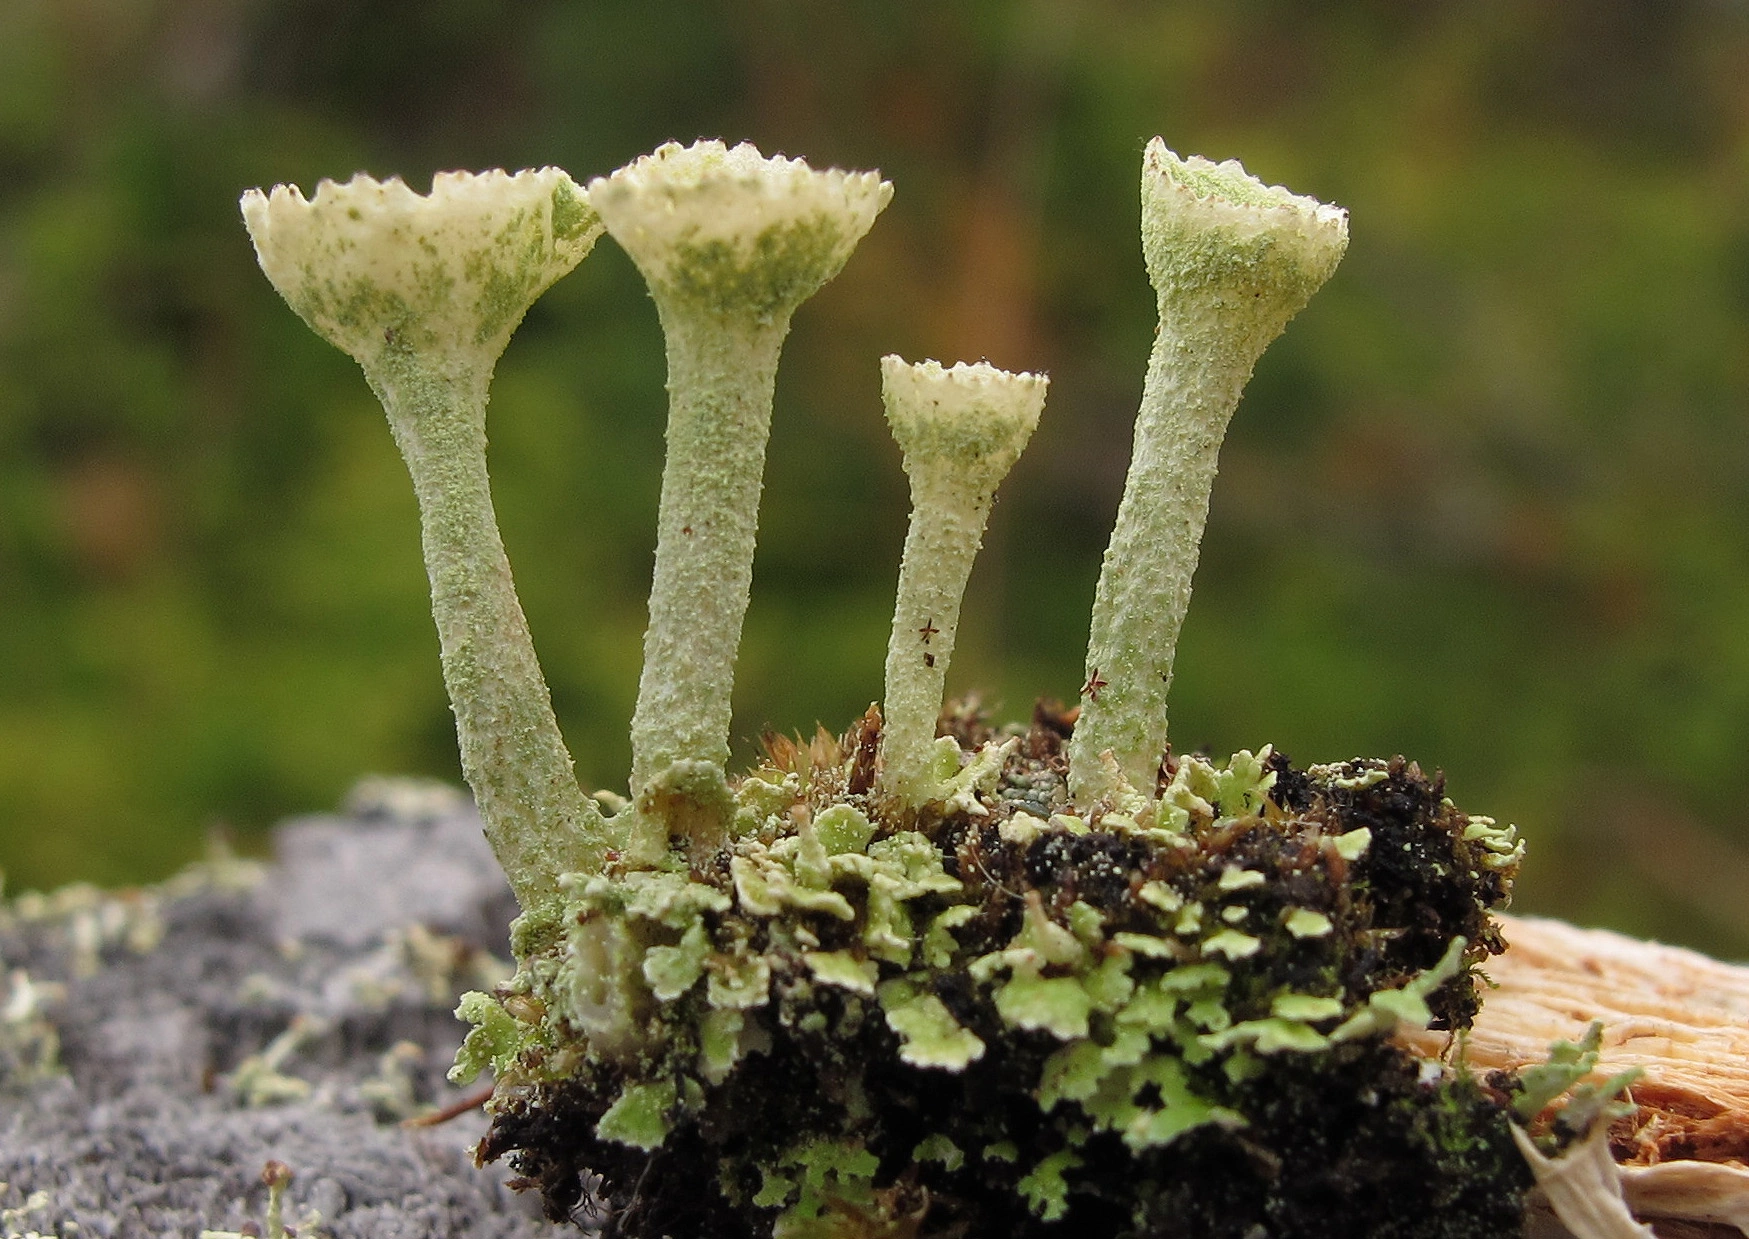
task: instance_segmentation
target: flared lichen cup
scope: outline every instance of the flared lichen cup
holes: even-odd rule
[[[537,297],[584,258],[604,229],[583,193],[563,170],[546,168],[523,172],[438,173],[428,195],[417,194],[399,179],[380,181],[361,173],[345,183],[322,181],[309,199],[294,185],[247,191],[240,205],[261,266],[286,301],[317,333],[357,360],[384,407],[419,500],[423,546],[447,689],[455,712],[462,768],[477,799],[493,849],[525,909],[555,899],[559,873],[598,868],[607,846],[600,810],[578,789],[516,593],[491,502],[486,456],[486,410],[492,373],[514,330]]]
[[[293,184],[246,192],[240,204],[262,268],[288,303],[316,332],[369,368],[385,350],[440,353],[460,362],[494,363],[530,305],[547,287],[578,264],[600,235],[603,227],[580,189],[563,170],[550,167],[537,170],[438,173],[428,196],[417,193],[397,177],[382,181],[361,173],[342,184],[323,179],[309,199]]]
[[[670,142],[612,174],[589,183],[590,201],[645,277],[660,306],[770,324],[784,319],[839,271],[890,199],[893,187],[877,173],[813,169],[805,160],[764,155],[749,142],[730,147],[719,141],[701,141],[686,147]]]

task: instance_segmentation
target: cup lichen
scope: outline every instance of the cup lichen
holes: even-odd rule
[[[1118,793],[1120,778],[1137,791],[1151,794],[1166,742],[1166,705],[1177,639],[1188,605],[1221,441],[1257,359],[1334,271],[1347,246],[1347,212],[1260,182],[1234,161],[1216,164],[1199,157],[1181,159],[1156,138],[1146,148],[1142,179],[1142,240],[1147,269],[1156,293],[1159,320],[1137,419],[1129,472],[1100,575],[1092,615],[1080,720],[1070,747],[1071,787],[1082,807]],[[1113,753],[1114,767],[1100,763],[1104,752]]]
[[[903,451],[915,506],[899,580],[884,699],[840,737],[768,741],[765,759],[738,777],[726,772],[733,665],[746,606],[777,356],[795,308],[841,268],[892,192],[876,174],[829,172],[716,142],[666,146],[580,191],[560,172],[439,178],[430,199],[368,180],[244,199],[265,270],[310,325],[359,359],[388,410],[420,495],[438,621],[466,772],[526,913],[511,928],[517,975],[457,1009],[472,1026],[451,1078],[496,1077],[482,1162],[507,1157],[557,1220],[570,1216],[594,1182],[619,1235],[793,1239],[1038,1235],[1062,1219],[1110,1235],[1517,1234],[1528,1173],[1511,1136],[1511,1090],[1417,1058],[1391,1038],[1403,1026],[1463,1031],[1478,1007],[1477,967],[1504,947],[1491,912],[1505,904],[1523,851],[1513,828],[1463,814],[1413,762],[1361,760],[1299,769],[1268,746],[1215,761],[1166,749],[1164,701],[1221,437],[1256,357],[1332,271],[1347,240],[1344,213],[1251,179],[1237,165],[1178,159],[1156,139],[1144,157],[1142,239],[1161,314],[1123,502],[1099,584],[1080,709],[1039,704],[1029,725],[994,729],[972,708],[940,708],[959,609],[994,493],[1038,422],[1046,380],[989,367],[881,362],[889,421]],[[575,788],[492,522],[484,463],[485,380],[525,303],[578,259],[604,225],[645,275],[666,338],[671,403],[649,627],[633,731],[632,799],[610,817]]]
[[[960,607],[997,488],[1021,454],[1042,412],[1048,381],[1042,376],[1006,372],[984,363],[945,368],[933,360],[914,365],[890,354],[880,361],[888,423],[900,447],[911,487],[913,510],[900,570],[893,624],[886,660],[880,782],[882,789],[912,807],[943,799],[947,782],[936,773],[936,726],[957,634]],[[949,776],[959,773],[957,744],[943,737],[953,752]]]
[[[492,504],[487,470],[485,416],[491,375],[515,328],[538,295],[588,255],[603,226],[572,179],[558,168],[535,171],[437,174],[430,195],[419,195],[397,178],[382,183],[361,173],[342,185],[324,180],[310,199],[287,184],[245,193],[240,206],[263,270],[288,303],[315,331],[357,360],[383,406],[415,486],[446,689],[454,708],[463,772],[474,791],[492,847],[524,907],[552,901],[561,872],[599,867],[609,843],[602,814],[577,785],[511,575]]]
[[[760,493],[779,353],[795,309],[839,271],[892,194],[877,173],[817,172],[801,160],[762,156],[752,145],[702,141],[685,148],[671,143],[589,186],[590,201],[644,276],[658,310],[667,347],[670,405],[656,556],[642,674],[632,724],[632,791],[650,824],[632,842],[640,859],[651,864],[665,852],[669,834],[686,835],[705,853],[727,837],[721,792],[728,755],[733,672],[750,591]]]

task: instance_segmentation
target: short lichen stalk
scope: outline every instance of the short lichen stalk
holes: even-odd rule
[[[725,781],[734,666],[749,596],[762,477],[779,351],[795,309],[839,271],[892,192],[876,173],[815,172],[800,160],[764,157],[752,146],[701,142],[685,148],[671,144],[590,185],[591,201],[644,276],[660,315],[668,353],[670,412],[645,658],[633,720],[631,788],[645,825],[631,843],[632,861],[651,863],[665,853],[671,834],[689,838],[695,851],[707,850],[725,838]]]
[[[1217,165],[1196,156],[1183,161],[1156,138],[1147,147],[1142,180],[1142,240],[1148,272],[1157,294],[1159,321],[1136,424],[1128,477],[1096,590],[1080,715],[1070,752],[1070,782],[1077,804],[1085,807],[1116,792],[1118,775],[1143,795],[1151,795],[1167,740],[1166,703],[1178,635],[1187,609],[1220,448],[1225,430],[1258,357],[1331,274],[1347,246],[1346,213],[1260,182],[1233,161]],[[1115,764],[1100,761],[1108,750]]]
[[[945,778],[959,772],[958,744],[946,738],[946,770],[936,758],[936,726],[957,634],[961,604],[999,483],[1013,466],[1035,428],[1044,403],[1047,380],[1041,376],[1014,374],[983,364],[945,369],[933,361],[914,366],[892,355],[881,360],[888,423],[901,448],[911,487],[913,509],[900,570],[893,625],[886,659],[881,789],[912,808],[940,798]]]
[[[263,269],[289,303],[316,331],[358,360],[384,409],[415,486],[445,684],[454,710],[463,773],[473,788],[493,849],[525,909],[553,903],[561,872],[599,869],[607,849],[607,827],[597,807],[578,787],[550,702],[493,512],[487,471],[485,418],[489,383],[498,358],[532,300],[585,257],[602,228],[566,174],[550,168],[539,172],[440,175],[426,198],[396,180],[382,184],[362,175],[342,186],[324,181],[309,201],[292,186],[244,195],[243,211]]]

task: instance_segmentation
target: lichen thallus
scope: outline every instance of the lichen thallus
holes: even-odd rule
[[[1474,966],[1502,947],[1489,911],[1505,902],[1523,850],[1512,828],[1462,814],[1414,764],[1395,759],[1296,769],[1269,748],[1221,762],[1167,756],[1164,702],[1223,432],[1256,358],[1334,270],[1347,242],[1344,212],[1253,179],[1237,164],[1178,158],[1156,138],[1144,155],[1142,242],[1160,313],[1123,500],[1098,585],[1080,715],[1040,708],[1031,727],[996,731],[941,709],[962,599],[995,491],[1039,421],[1047,380],[990,367],[881,360],[884,397],[914,498],[886,663],[885,700],[838,741],[770,744],[767,759],[738,777],[727,772],[732,674],[749,588],[775,368],[792,314],[844,265],[891,195],[887,182],[712,142],[667,146],[582,189],[561,171],[439,175],[429,196],[370,179],[245,195],[242,208],[264,270],[296,312],[362,364],[412,472],[463,768],[524,913],[512,930],[520,971],[495,992],[468,994],[456,1079],[490,1068],[498,1082],[482,1158],[509,1156],[557,1217],[569,1213],[594,1171],[622,1233],[719,1235],[1028,1234],[1068,1214],[1116,1233],[1284,1233],[1335,1208],[1353,1235],[1439,1209],[1444,1235],[1514,1234],[1524,1176],[1501,1099],[1457,1070],[1427,1071],[1387,1037],[1402,1022],[1463,1028],[1476,1008]],[[492,367],[531,301],[585,256],[603,229],[626,249],[650,286],[666,341],[672,404],[627,808],[610,816],[577,787],[519,607],[486,486],[484,414]],[[1329,1169],[1389,1149],[1364,1182]]]

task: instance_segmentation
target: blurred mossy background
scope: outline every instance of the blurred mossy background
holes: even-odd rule
[[[737,736],[844,724],[876,697],[907,494],[880,412],[876,358],[887,351],[1051,371],[1052,396],[1035,443],[1005,488],[974,584],[952,683],[1021,718],[1037,694],[1075,697],[1093,583],[1120,487],[1154,317],[1136,240],[1138,157],[1151,134],[1352,209],[1354,242],[1338,275],[1265,357],[1228,440],[1175,688],[1174,742],[1221,752],[1271,741],[1301,762],[1400,752],[1446,770],[1460,805],[1520,823],[1533,849],[1518,905],[1743,956],[1749,948],[1749,14],[1742,0],[1405,3],[877,0],[301,0],[0,0],[0,860],[10,887],[158,879],[198,852],[215,823],[253,843],[281,815],[330,808],[363,772],[456,773],[409,487],[361,374],[289,313],[259,273],[234,205],[242,188],[371,170],[425,187],[434,169],[559,164],[583,179],[672,139],[719,136],[891,177],[897,197],[840,278],[800,312],[781,373],[759,559],[738,690]],[[622,784],[652,548],[665,399],[656,317],[628,260],[607,240],[532,311],[498,371],[491,422],[500,514],[563,725],[591,785]]]

